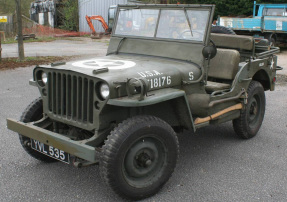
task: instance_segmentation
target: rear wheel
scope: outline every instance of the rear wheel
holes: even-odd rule
[[[275,47],[276,45],[276,41],[274,37],[273,36],[270,40],[270,46]]]
[[[113,190],[122,197],[128,199],[136,200],[145,198],[157,193],[168,180],[173,172],[176,165],[179,149],[177,137],[172,128],[165,122],[158,118],[150,116],[136,116],[125,121],[113,130],[103,146],[100,167],[103,176],[108,185],[110,185]]]
[[[270,34],[265,34],[264,37],[264,39],[267,39],[269,43],[270,46],[273,47],[277,46],[276,35],[277,34],[272,34],[268,33]]]
[[[20,121],[25,123],[32,122],[40,120],[43,116],[43,103],[41,98],[37,98],[39,99],[34,100],[25,110],[22,115],[20,119]],[[20,142],[25,151],[31,156],[36,159],[45,162],[55,162],[58,160],[49,157],[39,152],[38,152],[31,148],[31,139],[20,134],[19,135]]]
[[[249,85],[247,93],[248,93],[248,98],[247,100],[248,102],[244,110],[241,111],[240,117],[234,120],[233,121],[233,125],[234,129],[238,136],[242,138],[247,139],[251,138],[255,136],[259,130],[262,124],[264,118],[265,110],[265,95],[264,90],[260,82],[255,81],[251,81],[250,85]]]

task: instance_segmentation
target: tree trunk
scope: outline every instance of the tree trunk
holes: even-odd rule
[[[18,37],[18,52],[19,60],[22,61],[24,60],[24,47],[23,40],[22,25],[22,21],[21,4],[21,0],[15,0],[16,6],[17,19]]]

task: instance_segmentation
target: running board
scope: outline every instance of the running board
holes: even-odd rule
[[[242,109],[243,108],[243,104],[241,103],[234,105],[225,109],[214,114],[204,118],[196,118],[194,122],[195,126],[196,125],[216,119],[218,117],[231,111],[238,110]]]

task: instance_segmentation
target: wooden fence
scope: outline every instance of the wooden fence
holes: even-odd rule
[[[9,37],[15,37],[17,34],[17,28],[16,15],[0,15],[3,16],[7,16],[7,22],[0,22],[0,31],[5,33],[6,38]],[[22,19],[22,26],[23,30],[28,30],[34,26],[35,24],[35,22],[34,22],[27,17],[23,16]],[[32,34],[29,31],[25,34]],[[3,38],[2,39],[3,41]]]
[[[6,37],[10,37],[15,36],[15,33],[16,29],[15,31],[16,26],[14,25],[16,25],[14,19],[14,15],[4,15],[2,16],[7,16],[7,22],[0,22],[0,31],[4,31],[4,32],[6,36]]]

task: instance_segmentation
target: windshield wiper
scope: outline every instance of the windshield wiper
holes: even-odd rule
[[[186,9],[184,7],[184,11],[188,24],[188,25],[190,29],[191,36],[193,37],[193,35],[190,22]]]

